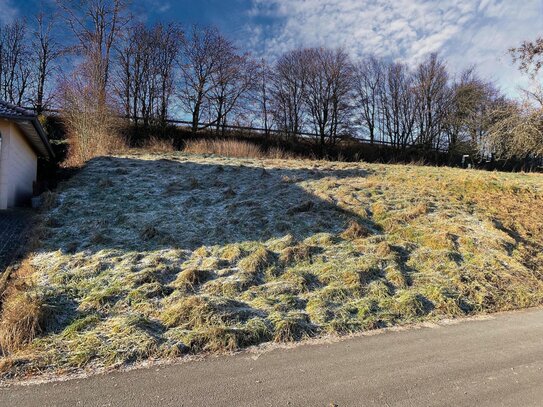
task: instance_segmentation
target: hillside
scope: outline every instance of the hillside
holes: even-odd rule
[[[61,187],[44,216],[39,250],[24,264],[25,289],[13,288],[5,300],[0,329],[0,342],[7,356],[0,365],[4,379],[49,370],[62,371],[206,352],[229,351],[268,341],[291,341],[324,334],[343,334],[382,327],[539,305],[543,300],[543,177],[539,175],[494,173],[435,167],[336,163],[321,161],[265,160],[194,156],[179,153],[156,156],[140,154],[95,159]],[[21,303],[29,305],[25,321],[34,318],[37,336],[27,345],[9,325],[21,319]]]

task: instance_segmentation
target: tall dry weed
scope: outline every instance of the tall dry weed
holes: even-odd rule
[[[192,140],[187,142],[184,149],[185,152],[195,154],[210,154],[230,157],[249,158],[267,158],[280,159],[293,158],[290,154],[278,148],[272,148],[267,151],[264,150],[255,144],[245,141],[221,139],[215,140],[210,140],[205,139],[201,140]]]
[[[61,111],[61,117],[66,127],[69,144],[68,156],[64,164],[68,166],[79,166],[92,158],[117,152],[126,148],[126,142],[120,134],[121,122],[116,111],[108,104],[99,105],[95,92],[83,83],[74,78],[72,81],[64,83],[62,87],[63,97],[63,105]]]

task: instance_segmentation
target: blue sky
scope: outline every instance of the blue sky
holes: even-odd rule
[[[512,65],[507,49],[526,39],[532,39],[543,34],[543,0],[252,0],[132,0],[134,13],[145,21],[178,21],[186,25],[196,23],[216,25],[240,46],[256,55],[272,59],[280,53],[298,46],[343,46],[355,57],[370,53],[396,60],[415,63],[431,52],[438,52],[447,59],[451,72],[458,72],[471,65],[476,65],[481,74],[494,81],[507,93],[514,94],[518,85],[526,86],[527,82]],[[32,8],[40,0],[0,0],[0,20],[8,20]],[[41,0],[46,3],[54,0]]]

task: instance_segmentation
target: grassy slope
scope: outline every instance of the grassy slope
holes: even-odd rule
[[[506,174],[444,168],[296,161],[208,158],[178,154],[161,156],[133,156],[96,159],[60,189],[57,206],[46,214],[43,248],[31,259],[36,284],[30,289],[48,311],[43,334],[3,361],[4,377],[52,368],[61,370],[206,351],[231,350],[266,341],[287,341],[327,333],[345,333],[404,323],[538,305],[543,301],[543,176]]]

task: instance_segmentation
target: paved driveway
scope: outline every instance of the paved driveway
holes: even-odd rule
[[[28,240],[30,227],[33,217],[33,212],[28,209],[18,209],[14,210],[4,210],[0,211],[0,273],[3,272],[23,249],[25,244]]]

